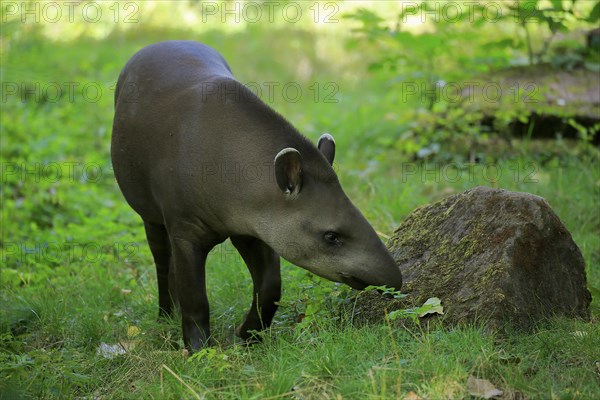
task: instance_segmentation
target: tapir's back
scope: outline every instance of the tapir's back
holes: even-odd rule
[[[240,224],[234,221],[236,213],[248,207],[250,202],[260,203],[271,194],[275,195],[279,189],[273,182],[271,166],[276,154],[285,147],[293,147],[303,154],[303,160],[309,165],[329,167],[321,153],[288,122],[263,102],[243,84],[235,80],[225,60],[216,50],[199,43],[187,41],[173,41],[160,43],[146,47],[133,56],[121,73],[116,89],[112,145],[112,159],[117,181],[128,203],[148,222],[157,223],[194,218],[214,229],[224,228],[228,221],[238,229]],[[242,166],[246,168],[261,166],[260,179],[240,180],[236,170]]]
[[[233,76],[227,63],[217,51],[201,43],[190,41],[168,41],[147,46],[134,55],[124,68],[118,80],[115,96],[115,113],[111,154],[116,178],[128,202],[146,220],[163,221],[158,212],[161,201],[156,193],[163,195],[171,189],[172,184],[188,166],[185,158],[198,156],[189,141],[194,139],[189,132],[198,128],[195,120],[201,110],[201,97],[211,91],[213,83],[222,80],[232,80]],[[176,169],[172,160],[177,160]]]
[[[151,45],[142,49],[131,58],[124,68],[119,78],[115,96],[115,107],[121,102],[138,103],[150,97],[142,95],[156,94],[183,89],[198,82],[206,82],[215,77],[225,77],[234,78],[227,63],[217,51],[201,43],[192,41],[168,41]]]

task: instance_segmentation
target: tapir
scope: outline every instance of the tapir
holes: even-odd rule
[[[195,41],[167,41],[147,46],[133,55],[121,72],[116,87],[111,156],[117,182],[127,202],[142,218],[148,243],[156,266],[158,285],[159,316],[170,315],[176,305],[180,308],[184,346],[192,351],[205,345],[210,336],[209,309],[205,281],[205,262],[210,249],[229,238],[249,269],[253,283],[252,305],[237,333],[242,338],[252,342],[256,332],[269,326],[276,311],[281,291],[280,257],[321,277],[360,289],[373,285],[401,289],[401,271],[372,227],[344,193],[334,170],[335,140],[330,134],[323,134],[315,146],[247,87],[235,79],[227,62],[215,49]]]

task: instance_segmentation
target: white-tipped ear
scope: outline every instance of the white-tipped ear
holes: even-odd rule
[[[332,165],[334,160],[335,154],[335,141],[332,135],[328,133],[324,133],[319,139],[317,145],[318,149],[323,153],[328,162]]]
[[[276,181],[281,191],[287,196],[294,198],[299,194],[302,184],[302,157],[298,150],[291,148],[285,148],[276,155],[274,160]]]

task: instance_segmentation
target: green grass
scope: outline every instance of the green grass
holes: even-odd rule
[[[484,161],[495,162],[503,174],[495,180],[485,174],[485,164],[474,167],[471,176],[463,157],[456,160],[462,177],[454,182],[457,171],[443,164],[407,170],[406,161],[392,144],[403,131],[384,116],[397,109],[380,76],[368,74],[359,58],[349,50],[338,66],[312,51],[313,42],[337,50],[342,33],[324,38],[311,31],[269,31],[254,27],[252,44],[246,44],[244,32],[207,31],[203,35],[175,30],[144,30],[117,32],[100,41],[84,37],[66,42],[42,40],[36,34],[13,37],[3,53],[3,82],[96,82],[105,90],[97,103],[78,97],[73,101],[44,102],[12,96],[2,103],[2,257],[0,325],[0,398],[275,398],[317,399],[324,398],[401,398],[411,391],[425,399],[468,398],[467,380],[470,375],[487,379],[507,392],[519,392],[531,399],[591,399],[600,392],[600,336],[597,301],[593,305],[593,322],[550,320],[531,333],[490,334],[477,325],[453,330],[442,326],[403,328],[393,325],[358,325],[335,305],[348,297],[350,289],[319,279],[285,261],[283,265],[284,292],[279,311],[262,344],[248,348],[235,341],[233,332],[251,301],[251,281],[247,270],[228,242],[218,247],[209,258],[207,270],[214,346],[189,359],[182,356],[178,319],[158,324],[156,284],[151,255],[146,245],[141,222],[124,201],[114,181],[109,160],[112,101],[111,86],[128,57],[145,44],[170,38],[192,37],[218,47],[243,82],[302,82],[304,88],[312,82],[336,82],[340,103],[314,102],[308,95],[295,104],[276,97],[273,105],[313,141],[325,130],[335,135],[338,143],[337,169],[346,191],[379,232],[389,234],[415,207],[480,184],[539,194],[547,199],[570,231],[585,257],[589,287],[600,288],[600,215],[600,169],[597,149],[556,143],[541,149],[514,141],[503,155],[490,151]],[[109,360],[96,353],[100,343],[133,345],[126,354]],[[295,66],[302,61],[317,69],[303,82]],[[57,179],[44,166],[57,162],[63,175]],[[283,51],[293,41],[294,53]],[[347,68],[355,68],[355,74],[344,75]],[[401,104],[410,110],[415,104]]]

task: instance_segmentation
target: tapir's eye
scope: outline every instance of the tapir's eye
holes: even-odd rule
[[[325,233],[323,237],[326,242],[331,245],[341,245],[341,241],[338,233],[330,231],[329,231]]]

